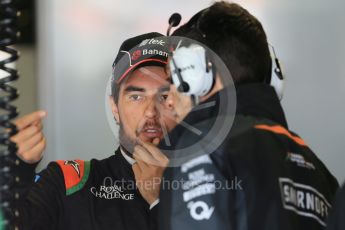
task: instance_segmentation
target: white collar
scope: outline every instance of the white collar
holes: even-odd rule
[[[136,160],[127,155],[123,149],[122,148],[121,146],[120,149],[121,153],[126,160],[130,165],[134,165],[132,164],[136,163]]]

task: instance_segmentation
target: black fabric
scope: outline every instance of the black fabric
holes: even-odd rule
[[[273,87],[265,84],[258,83],[256,84],[245,84],[237,87],[237,114],[245,116],[251,116],[259,118],[264,118],[270,120],[279,124],[287,128],[288,127],[284,112],[280,104],[280,102]]]
[[[198,230],[216,228],[249,230],[268,229],[286,230],[295,229],[325,229],[326,220],[338,183],[325,166],[305,143],[295,134],[287,129],[286,119],[278,99],[273,88],[267,85],[259,84],[251,84],[237,87],[237,108],[235,120],[231,130],[226,139],[218,149],[211,154],[187,161],[180,167],[168,168],[164,175],[165,181],[172,182],[187,178],[187,183],[196,183],[194,187],[188,188],[169,189],[165,187],[161,187],[158,223],[158,229],[163,230],[187,229],[195,226]],[[207,211],[214,207],[213,213],[210,217],[199,220],[194,218],[189,204],[191,202],[205,202]],[[216,184],[218,180],[231,186],[226,189],[217,189],[213,192],[202,188],[206,184]],[[179,130],[178,138],[175,142],[177,147],[189,141],[188,136]],[[207,119],[203,122],[196,118],[192,126],[210,125],[206,122],[213,119]],[[197,195],[193,199],[186,201],[185,196],[190,194],[193,189]],[[208,157],[213,161],[199,160],[203,157]],[[271,130],[261,129],[259,125],[271,128]],[[205,179],[213,176],[214,180],[207,181]],[[194,173],[200,173],[199,177],[194,177]],[[188,117],[189,122],[193,121],[192,117]],[[213,111],[205,111],[212,114]],[[176,136],[172,130],[172,136]]]
[[[142,198],[135,186],[134,175],[130,164],[129,164],[118,149],[113,156],[103,160],[91,160],[90,174],[86,183],[82,189],[70,195],[66,195],[64,176],[58,164],[54,162],[49,164],[47,168],[40,173],[40,179],[35,183],[31,185],[30,191],[26,197],[23,197],[17,205],[20,215],[17,219],[20,229],[40,230],[41,229],[62,229],[66,230],[71,229],[95,230],[116,229],[120,230],[141,229],[149,229],[151,216],[148,203]],[[124,195],[133,194],[133,199],[126,200],[121,198],[106,199],[95,196],[91,191],[100,191],[100,186],[106,186],[109,192],[114,184],[122,189],[120,194]]]
[[[329,218],[328,223],[327,229],[330,230],[341,230],[345,229],[345,184],[344,184],[341,189],[338,190],[336,198],[334,204],[334,208],[333,208]]]
[[[113,67],[118,63],[123,56],[125,56],[125,52],[120,52],[123,51],[129,51],[146,39],[150,39],[159,37],[163,36],[162,34],[155,32],[150,32],[152,33],[148,33],[136,36],[128,39],[124,41],[121,45],[119,49],[119,51],[113,63]]]

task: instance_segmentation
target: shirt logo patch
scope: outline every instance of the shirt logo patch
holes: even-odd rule
[[[291,162],[296,164],[297,166],[302,167],[307,169],[311,169],[315,170],[315,168],[314,164],[305,160],[304,156],[303,156],[299,154],[288,152],[286,157],[286,161],[287,160]]]
[[[192,201],[190,202],[189,202],[187,207],[190,209],[190,214],[192,217],[194,219],[198,221],[203,220],[209,220],[212,215],[214,211],[214,207],[210,207],[203,201],[198,201],[194,202]]]
[[[314,188],[308,185],[297,183],[288,178],[279,178],[280,187],[282,198],[282,202],[285,209],[292,211],[298,215],[315,219],[317,221],[323,226],[326,226],[325,219],[327,218],[331,205],[323,195],[318,191]]]
[[[115,185],[113,186],[107,186],[101,185],[98,190],[96,187],[91,187],[90,190],[91,192],[95,197],[109,200],[114,199],[130,200],[134,200],[134,194],[132,193],[125,193],[121,187]]]
[[[74,160],[66,160],[64,163],[64,165],[71,165],[73,167],[77,174],[80,179],[80,168],[79,168],[80,166],[78,162]]]

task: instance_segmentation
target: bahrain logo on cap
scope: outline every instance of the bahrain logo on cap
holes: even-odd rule
[[[131,59],[134,61],[138,59],[142,56],[141,51],[142,50],[137,50],[133,52]]]

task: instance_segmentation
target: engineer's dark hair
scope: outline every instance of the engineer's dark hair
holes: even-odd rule
[[[272,63],[266,35],[262,26],[258,19],[251,15],[248,11],[237,4],[222,1],[214,3],[212,6],[201,11],[190,19],[191,20],[174,31],[173,35],[186,37],[201,42],[215,52],[223,61],[231,73],[234,81],[235,85],[257,82],[270,82],[271,68]]]

